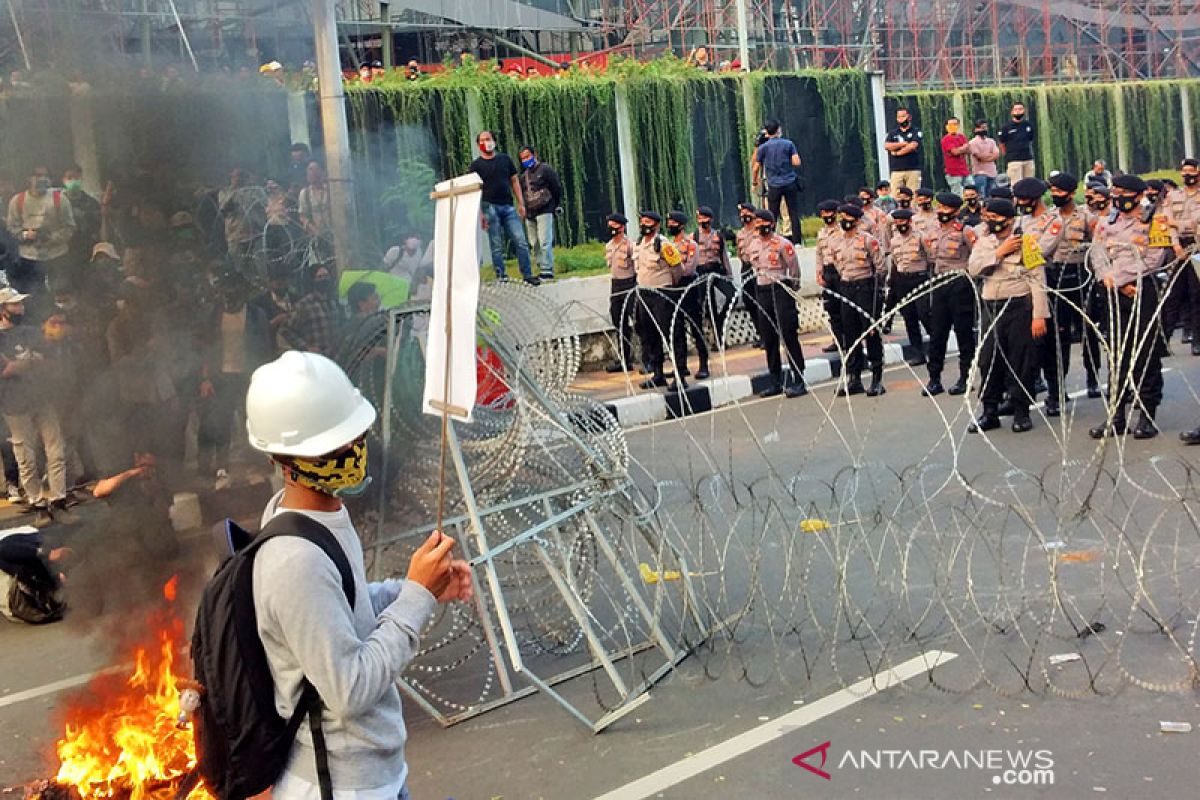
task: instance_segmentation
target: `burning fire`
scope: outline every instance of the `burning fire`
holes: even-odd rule
[[[174,609],[178,579],[172,578],[162,589],[168,606],[147,619],[148,639],[135,648],[133,672],[127,676],[109,673],[97,676],[71,704],[66,713],[66,732],[56,747],[60,765],[54,782],[75,789],[82,798],[117,798],[133,800],[172,798],[186,785],[197,762],[191,726],[179,724],[181,678],[173,671],[185,630]],[[187,796],[194,800],[211,797],[201,785]]]

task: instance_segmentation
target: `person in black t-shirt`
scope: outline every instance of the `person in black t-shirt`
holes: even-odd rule
[[[899,108],[896,113],[897,127],[887,134],[884,145],[889,155],[890,178],[893,187],[898,188],[908,187],[915,190],[921,186],[921,149],[923,142],[923,132],[913,124],[910,112],[904,108]]]
[[[516,252],[519,268],[526,283],[536,286],[541,282],[532,272],[530,253],[523,226],[525,208],[515,164],[507,154],[496,152],[496,142],[491,132],[484,130],[477,135],[477,142],[481,155],[472,162],[469,170],[479,175],[482,180],[481,222],[488,235],[492,261],[498,280],[507,280],[504,262],[504,234],[511,241]]]
[[[1033,151],[1033,145],[1036,135],[1034,126],[1027,118],[1025,106],[1021,103],[1017,103],[1012,106],[1011,121],[1000,129],[998,136],[1001,148],[1007,160],[1006,171],[1012,185],[1025,178],[1035,177],[1035,163]]]

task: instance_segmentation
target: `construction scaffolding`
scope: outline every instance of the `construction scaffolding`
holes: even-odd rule
[[[696,59],[713,69],[739,58],[743,39],[748,68],[858,67],[881,71],[891,87],[947,88],[1052,82],[1116,81],[1200,75],[1200,1],[1064,0],[901,0],[549,0],[337,0],[344,64],[349,67],[378,59],[386,66],[411,58],[431,64],[468,52],[480,58],[618,56],[646,59],[669,54]],[[2,0],[9,6],[0,18],[0,62],[16,68],[68,62],[86,53],[118,54],[150,64],[166,60],[197,69],[245,66],[276,58],[286,64],[306,60],[311,48],[310,0]]]

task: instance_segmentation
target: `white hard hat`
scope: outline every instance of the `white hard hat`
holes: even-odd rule
[[[250,444],[257,450],[271,454],[313,458],[329,454],[354,441],[371,427],[376,418],[376,410],[361,394],[335,362],[317,353],[288,351],[275,360],[260,367],[253,373],[246,399],[247,430]]]

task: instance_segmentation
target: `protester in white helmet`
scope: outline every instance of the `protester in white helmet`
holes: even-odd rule
[[[275,685],[275,706],[281,717],[289,719],[301,696],[302,683],[306,678],[318,692],[325,708],[321,718],[330,775],[337,800],[406,800],[408,770],[404,755],[406,733],[396,681],[417,652],[420,632],[438,603],[469,599],[473,595],[469,565],[450,558],[454,540],[435,531],[413,554],[406,579],[367,584],[362,546],[341,498],[361,491],[366,485],[366,434],[376,418],[375,410],[334,362],[318,354],[289,351],[254,372],[247,395],[246,408],[250,444],[280,466],[286,487],[269,502],[263,514],[263,524],[284,511],[300,512],[327,527],[344,551],[354,576],[356,600],[352,609],[333,561],[313,542],[294,537],[275,537],[263,544],[253,564],[253,594],[258,627]],[[320,795],[312,737],[306,720],[299,730],[285,771],[272,790],[274,800],[316,800]]]

